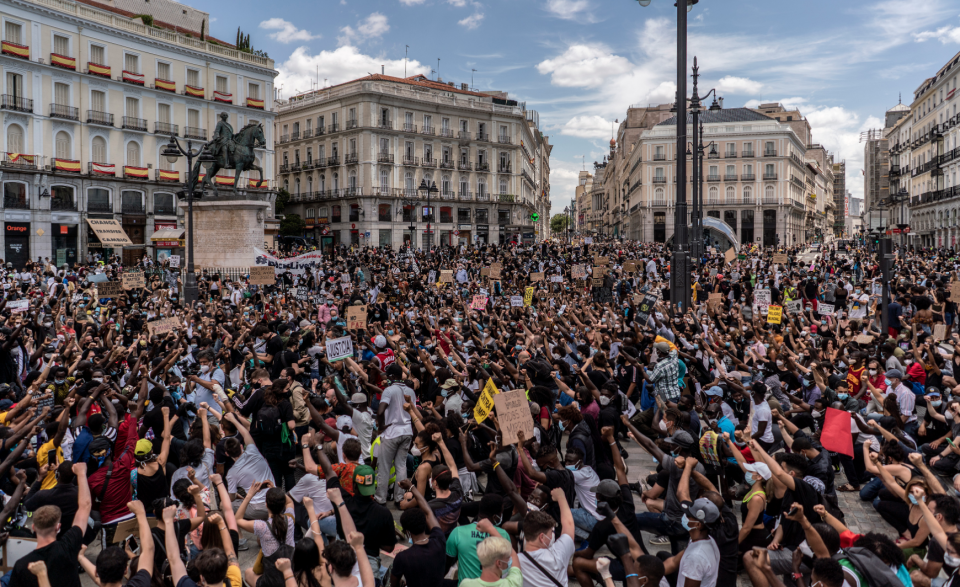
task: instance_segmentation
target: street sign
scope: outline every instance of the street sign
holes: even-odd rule
[[[459,230],[454,230],[453,232],[454,236],[459,236],[460,233]]]
[[[539,220],[539,214],[535,212],[532,212],[530,216],[530,220],[535,222]]]
[[[371,236],[371,232],[366,230],[364,234],[365,238],[370,238]]]

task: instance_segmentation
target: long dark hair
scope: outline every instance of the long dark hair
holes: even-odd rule
[[[288,381],[287,379],[278,379],[271,384],[271,386],[267,387],[264,392],[264,403],[270,406],[277,406],[283,399],[282,395],[287,385]]]
[[[304,585],[307,587],[321,587],[321,585],[314,575],[313,570],[320,567],[321,561],[320,551],[314,540],[309,538],[303,538],[296,544],[291,563],[293,572],[298,585]]]
[[[285,514],[286,504],[286,496],[283,490],[277,487],[273,487],[267,490],[266,499],[266,506],[271,515],[271,523],[270,530],[280,546],[286,543],[286,537],[288,529],[288,521]]]

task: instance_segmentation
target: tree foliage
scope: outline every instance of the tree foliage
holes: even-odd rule
[[[552,233],[561,233],[567,230],[572,225],[571,218],[564,214],[557,214],[552,217],[550,223]]]
[[[302,236],[306,224],[299,214],[287,214],[281,222],[279,231],[281,235],[290,236]]]
[[[283,188],[279,188],[277,192],[277,196],[275,202],[275,213],[283,213],[286,204],[289,200],[290,194],[287,190]]]

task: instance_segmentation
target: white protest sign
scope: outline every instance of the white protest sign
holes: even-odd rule
[[[820,303],[818,306],[818,313],[821,315],[834,315],[835,311],[835,305],[833,304]]]
[[[180,266],[180,256],[178,255],[171,255],[169,258],[169,266],[172,268],[176,267],[177,268],[181,267]]]
[[[522,307],[523,305],[523,297],[521,296],[511,296],[510,299],[510,303],[511,307]]]
[[[797,314],[801,311],[802,301],[800,300],[794,300],[786,303],[785,305],[787,312],[791,314]]]
[[[347,336],[326,341],[326,352],[328,361],[337,361],[353,355],[353,347],[351,337]]]
[[[8,302],[5,307],[13,313],[17,313],[26,312],[29,308],[30,304],[29,300],[18,300],[16,301]]]
[[[754,294],[755,305],[761,307],[765,307],[771,305],[771,294],[770,290],[757,290]]]

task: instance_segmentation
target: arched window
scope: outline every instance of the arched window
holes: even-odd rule
[[[730,203],[734,203],[736,198],[735,193],[735,188],[732,186],[728,186],[726,189],[725,198],[725,202],[729,204]]]
[[[333,176],[333,190],[339,190],[339,177],[338,173],[334,173]]]
[[[656,188],[654,195],[654,205],[665,205],[665,193],[663,188]]]
[[[351,193],[355,193],[357,186],[357,176],[355,171],[351,171],[348,178],[348,186],[351,192]]]
[[[775,191],[773,185],[768,185],[765,189],[764,199],[766,203],[775,203]]]
[[[380,171],[380,186],[381,190],[386,190],[390,187],[389,182],[389,170],[386,168],[382,168]]]
[[[71,186],[51,186],[51,210],[77,210],[74,201],[74,188]]]
[[[16,124],[12,124],[7,128],[6,147],[7,152],[14,154],[22,153],[24,150],[24,133],[22,127]]]
[[[325,192],[326,188],[325,178],[325,174],[320,174],[319,177],[319,184],[318,188],[321,193]]]
[[[447,175],[443,175],[441,179],[441,185],[440,187],[442,195],[446,195],[451,193],[450,177]]]
[[[404,178],[404,188],[406,192],[405,195],[409,196],[414,193],[415,189],[414,178],[413,174],[410,172],[406,172]]]
[[[176,215],[176,209],[174,195],[170,193],[154,193],[154,213],[160,215]]]
[[[121,192],[121,208],[124,213],[143,213],[143,196],[142,192],[129,190],[125,190]]]
[[[70,135],[65,131],[59,131],[56,136],[55,141],[55,148],[56,158],[61,159],[70,159],[72,154]]]
[[[718,188],[714,186],[709,189],[708,196],[708,204],[711,204],[715,205],[719,203],[719,192]]]
[[[312,177],[313,176],[307,176],[307,193],[309,194],[313,192]]]
[[[4,193],[4,207],[23,209],[30,209],[29,198],[25,183],[8,181],[3,183]]]
[[[486,195],[487,191],[486,186],[486,180],[482,177],[477,180],[477,197],[480,198]]]
[[[299,177],[295,178],[295,194],[298,195],[300,194],[300,190],[301,182]]]
[[[90,212],[112,212],[113,208],[111,198],[111,194],[108,190],[100,188],[90,188],[87,192],[87,210]]]
[[[499,181],[499,186],[500,194],[507,194],[508,192],[508,183],[507,178],[503,177],[501,177]]]
[[[743,188],[743,199],[745,204],[749,204],[753,203],[752,200],[752,188],[748,186]]]
[[[141,166],[140,147],[138,143],[134,141],[127,142],[126,153],[126,165],[133,166]]]
[[[99,163],[107,163],[107,144],[103,137],[94,136],[91,143],[92,153],[92,161]]]

